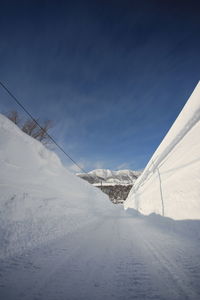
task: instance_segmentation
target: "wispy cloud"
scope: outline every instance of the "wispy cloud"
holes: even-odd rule
[[[121,164],[116,167],[116,170],[128,169],[132,168],[130,167],[130,163],[125,162]]]
[[[69,164],[71,165],[67,165],[66,167],[68,170],[70,172],[74,174],[78,173],[82,173],[83,172],[79,169],[81,168],[77,168],[79,167],[77,166],[74,164]],[[80,164],[80,167],[83,168],[84,168],[84,165],[82,164]]]
[[[135,169],[143,167],[147,159],[158,144],[192,91],[199,77],[199,61],[200,43],[195,34],[200,30],[199,11],[189,4],[183,6],[181,15],[179,5],[175,3],[171,6],[172,14],[167,14],[165,5],[146,2],[135,6],[135,1],[130,1],[129,9],[122,3],[114,5],[106,3],[99,11],[99,5],[94,2],[92,7],[79,0],[76,5],[70,4],[65,0],[60,7],[54,0],[45,13],[37,14],[44,9],[43,4],[32,1],[29,11],[21,4],[16,5],[11,16],[9,2],[0,11],[1,24],[0,73],[1,80],[5,80],[11,89],[35,118],[48,118],[55,121],[55,126],[51,131],[56,140],[77,161],[87,170],[98,168],[108,168],[112,169],[123,168]],[[4,92],[0,91],[0,109],[7,111],[11,106],[10,101]],[[76,167],[70,166],[70,162],[66,162],[71,170],[77,172]],[[187,21],[184,16],[187,11]],[[60,154],[65,164],[65,158]]]
[[[106,162],[104,161],[97,161],[93,164],[93,168],[96,169],[102,169],[106,168]]]

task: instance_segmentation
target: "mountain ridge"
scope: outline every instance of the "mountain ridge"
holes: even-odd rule
[[[115,171],[108,169],[96,169],[86,173],[77,173],[76,175],[94,185],[128,185],[133,184],[143,171],[137,171],[128,169]]]

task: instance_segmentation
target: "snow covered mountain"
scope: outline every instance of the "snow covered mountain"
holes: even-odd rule
[[[95,185],[101,184],[102,182],[102,185],[124,185],[133,184],[142,172],[140,171],[126,170],[122,170],[114,171],[107,169],[97,169],[86,173],[80,173],[76,174],[76,175],[85,180]]]
[[[39,142],[24,133],[12,122],[2,115],[0,115],[0,220],[0,258],[22,252],[28,248],[32,248],[38,245],[73,231],[96,219],[100,216],[109,213],[114,209],[107,196],[98,189],[70,173],[63,166],[55,153],[47,149]]]
[[[199,83],[186,104],[178,117],[158,148],[155,152],[141,175],[138,179],[130,192],[128,197],[124,204],[126,208],[133,208],[144,214],[156,213],[176,219],[200,219],[200,83]]]

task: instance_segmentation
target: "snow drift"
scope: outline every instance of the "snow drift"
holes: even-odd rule
[[[200,83],[199,83],[171,128],[156,151],[155,152],[141,175],[135,183],[134,187],[132,188],[124,205],[125,208],[132,208],[136,209],[143,214],[147,214],[154,213],[169,217],[176,219],[200,219]]]
[[[22,251],[36,246],[39,244],[66,234],[83,226],[105,214],[109,214],[114,208],[107,196],[98,189],[92,186],[83,180],[68,172],[63,166],[55,153],[47,149],[39,142],[24,133],[12,122],[2,115],[0,115],[0,221],[0,258],[22,252]]]

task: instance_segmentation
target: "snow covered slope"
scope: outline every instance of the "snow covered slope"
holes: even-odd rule
[[[4,116],[0,114],[0,242],[0,258],[17,253],[37,245],[51,239],[55,239],[59,236],[63,235],[87,224],[100,216],[110,213],[114,208],[107,196],[98,189],[92,186],[86,182],[69,173],[62,165],[59,159],[55,153],[48,150],[39,142],[24,133],[14,124]]]
[[[86,180],[91,183],[97,185],[102,183],[104,185],[122,185],[133,184],[141,173],[141,171],[126,170],[122,170],[114,171],[107,169],[98,169],[85,173],[78,173],[77,176],[81,177],[81,178]]]
[[[150,160],[142,174],[136,182],[124,204],[126,208],[130,207],[135,209],[144,214],[156,213],[176,219],[200,219],[200,82],[191,96],[178,117],[158,148]]]

